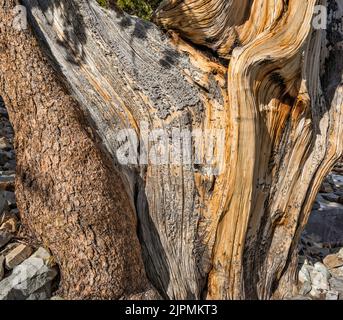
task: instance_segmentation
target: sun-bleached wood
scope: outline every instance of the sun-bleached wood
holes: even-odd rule
[[[24,0],[30,16],[30,24],[56,71],[56,77],[62,80],[98,135],[104,153],[109,154],[123,182],[119,188],[124,188],[138,219],[138,234],[148,277],[163,297],[174,299],[198,298],[221,299],[241,299],[283,297],[292,291],[296,265],[296,245],[321,182],[342,153],[343,145],[342,63],[341,59],[342,49],[330,32],[342,17],[342,9],[335,0],[319,2],[336,14],[327,30],[315,30],[312,25],[315,0],[302,1],[290,0],[286,6],[284,1],[182,0],[163,1],[153,18],[156,23],[171,31],[164,33],[154,24],[111,10],[103,9],[93,0],[68,1]],[[141,134],[141,121],[146,121],[150,128],[225,129],[225,154],[222,172],[217,176],[209,174],[206,165],[119,165],[116,156],[119,129],[130,128]],[[49,245],[50,237],[46,233],[44,238]],[[118,187],[118,177],[112,183]]]

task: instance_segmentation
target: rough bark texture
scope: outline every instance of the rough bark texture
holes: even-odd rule
[[[99,286],[104,290],[100,297],[117,297],[148,289],[135,236],[135,213],[138,218],[138,234],[148,277],[164,298],[267,299],[287,295],[294,280],[295,250],[298,238],[307,220],[312,203],[322,180],[342,153],[343,114],[341,25],[342,9],[337,1],[277,1],[177,0],[163,1],[155,16],[156,24],[178,31],[165,34],[154,25],[115,11],[100,8],[96,1],[24,0],[30,16],[30,24],[55,69],[53,73],[30,31],[17,32],[8,27],[12,0],[0,2],[1,17],[5,18],[0,35],[1,47],[0,58],[1,86],[17,135],[19,205],[29,228],[48,244],[60,262],[66,291],[70,297],[98,297]],[[150,129],[223,129],[225,133],[224,161],[218,164],[158,165],[121,165],[117,158],[119,129],[131,128],[138,134],[145,133],[140,121],[146,121]],[[314,7],[318,3],[326,5],[331,13],[328,31],[311,28]],[[75,101],[61,88],[58,78],[62,79]],[[90,267],[85,270],[80,257],[85,255]],[[91,286],[89,273],[101,279]],[[155,141],[141,141],[140,146],[150,147]],[[219,165],[222,170],[217,174],[210,170]],[[134,283],[131,279],[140,274],[141,281]],[[200,49],[193,44],[209,47],[209,51]],[[204,149],[212,143],[204,139]]]
[[[61,270],[62,293],[68,298],[97,298],[101,299],[127,297],[149,290],[149,284],[145,276],[139,243],[135,232],[137,222],[131,204],[119,175],[114,169],[108,156],[103,152],[89,123],[85,120],[76,103],[64,89],[55,73],[42,53],[31,30],[18,32],[12,27],[13,15],[13,1],[0,1],[0,91],[6,103],[15,132],[15,144],[17,163],[16,193],[23,222],[46,247],[50,248],[56,258]]]

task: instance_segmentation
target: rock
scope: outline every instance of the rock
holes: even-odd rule
[[[320,262],[316,262],[314,266],[314,270],[318,271],[319,272],[328,280],[331,276],[330,272],[328,270],[324,264]]]
[[[343,279],[341,278],[333,277],[329,280],[330,288],[331,290],[339,292],[340,297],[343,297]]]
[[[26,300],[47,300],[52,294],[52,289],[51,284],[50,282],[41,288],[37,290],[28,297],[27,296]]]
[[[13,160],[10,160],[7,162],[6,163],[3,167],[5,170],[11,170],[15,169],[16,165],[16,161],[12,159]]]
[[[337,268],[343,266],[343,257],[337,254],[333,254],[326,256],[323,261],[326,266],[330,269],[331,269]]]
[[[5,257],[5,265],[8,270],[12,269],[21,263],[30,256],[32,252],[32,248],[24,244],[19,244],[19,245],[9,252]]]
[[[0,150],[0,165],[2,166],[6,164],[10,159],[8,158],[7,153]]]
[[[7,231],[5,230],[0,230],[0,249],[8,243],[13,237],[13,235]]]
[[[16,206],[16,197],[14,192],[10,191],[4,191],[4,195],[7,201],[9,206],[17,207]]]
[[[305,281],[302,286],[299,292],[301,296],[302,295],[304,296],[310,293],[312,289],[311,283],[309,281]]]
[[[5,271],[4,268],[4,263],[5,259],[4,256],[0,256],[0,281],[3,279]]]
[[[0,176],[0,190],[10,191],[14,191],[15,187],[14,188],[15,178],[15,174],[3,174],[1,175]]]
[[[318,241],[328,247],[335,247],[343,245],[343,217],[342,210],[338,208],[334,208],[332,209],[326,209],[325,212],[321,211],[313,211],[310,216],[305,230],[308,235],[316,236],[318,239]]]
[[[0,106],[0,114],[2,118],[6,118],[7,119],[9,118],[8,113],[6,109],[6,108],[3,107],[3,103],[1,102],[2,98],[0,101],[1,108]]]
[[[51,297],[50,300],[65,300],[61,297],[56,295],[56,296]]]
[[[316,210],[320,209],[320,203],[317,201],[315,201],[313,205],[312,210]]]
[[[336,277],[343,278],[343,267],[339,267],[339,268],[330,269],[330,271],[331,275]]]
[[[319,192],[322,193],[330,193],[334,192],[333,188],[332,188],[331,184],[325,181],[321,186]]]
[[[337,202],[338,204],[339,196],[333,193],[328,194],[322,195],[323,199],[325,199],[326,201],[333,202]]]
[[[3,194],[5,197],[9,206],[16,206],[16,200],[15,193],[11,191],[3,191]]]
[[[292,297],[286,300],[312,300],[311,298],[307,296],[298,295],[293,297]]]
[[[343,205],[343,196],[339,196],[337,200],[337,204],[338,203]]]
[[[311,275],[311,279],[312,289],[310,293],[310,295],[317,298],[321,298],[323,294],[324,294],[330,289],[329,282],[331,275],[325,266],[321,263],[316,263],[310,275]]]
[[[13,300],[36,299],[48,299],[51,295],[51,286],[52,280],[57,276],[57,269],[49,267],[47,263],[50,257],[50,253],[43,248],[39,248],[34,254],[19,265],[14,268],[11,275],[0,282],[0,300]]]
[[[313,269],[313,267],[308,265],[309,264],[303,264],[299,272],[299,281],[302,283],[308,282],[311,283],[311,277],[310,275]]]
[[[7,219],[6,222],[5,222],[0,226],[0,230],[5,230],[11,233],[15,233],[17,230],[17,226],[18,222],[17,219],[12,217],[12,218]]]
[[[18,208],[14,208],[10,210],[10,213],[13,214],[18,217],[19,215],[19,209]]]
[[[312,288],[322,290],[327,290],[329,289],[329,285],[328,280],[322,273],[318,272],[313,272],[313,274],[311,276]]]
[[[339,296],[339,293],[336,291],[328,291],[326,295],[326,300],[338,300]]]

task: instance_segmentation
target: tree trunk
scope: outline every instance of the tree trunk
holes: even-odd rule
[[[281,298],[290,293],[295,282],[297,243],[322,180],[343,153],[342,35],[341,24],[343,9],[337,0],[279,1],[163,0],[154,17],[155,23],[171,31],[164,33],[156,25],[114,10],[103,9],[93,0],[23,0],[29,19],[29,28],[24,30],[13,29],[14,0],[0,0],[0,93],[7,104],[16,135],[17,171],[17,200],[24,223],[31,232],[53,252],[61,269],[63,294],[69,298],[153,298],[159,296],[172,299],[260,299]],[[325,5],[329,12],[328,30],[317,30],[312,26],[315,4]],[[195,136],[192,140],[182,139],[188,134]],[[175,154],[175,140],[180,148]]]

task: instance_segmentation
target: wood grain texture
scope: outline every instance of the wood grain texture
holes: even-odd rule
[[[334,31],[341,24],[342,9],[337,0],[319,1],[300,1],[170,0],[163,1],[154,18],[156,23],[171,31],[165,33],[155,25],[113,10],[102,9],[94,0],[65,1],[39,0],[23,0],[30,15],[30,24],[55,69],[55,76],[63,81],[99,137],[103,152],[110,155],[113,167],[120,173],[113,180],[113,185],[119,178],[138,219],[138,234],[148,277],[164,298],[179,299],[207,298],[212,299],[266,299],[285,296],[294,282],[295,248],[322,180],[342,153],[343,147],[342,58],[342,33]],[[223,129],[225,133],[225,155],[219,175],[210,174],[206,165],[191,164],[185,165],[121,165],[115,153],[120,145],[117,139],[120,129],[131,128],[138,134],[144,132],[141,121],[146,121],[151,129]],[[311,26],[315,4],[325,4],[331,13],[328,30],[316,30]]]

